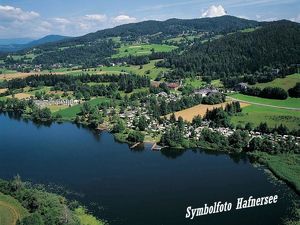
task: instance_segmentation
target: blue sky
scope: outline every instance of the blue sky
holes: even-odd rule
[[[250,19],[271,21],[269,20],[287,19],[300,22],[300,7],[299,0],[232,0],[224,1],[202,0],[124,0],[19,0],[0,0],[0,38],[14,38],[29,37],[36,38],[50,34],[59,34],[63,35],[76,36],[126,23],[135,22],[152,19],[157,20],[165,20],[169,18],[195,18],[220,16],[226,14]]]

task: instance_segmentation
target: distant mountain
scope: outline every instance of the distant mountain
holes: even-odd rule
[[[37,51],[39,55],[34,59],[34,63],[39,64],[46,64],[50,65],[55,63],[74,64],[88,65],[86,63],[90,66],[99,64],[114,53],[117,46],[117,44],[110,40],[111,37],[120,37],[122,41],[137,41],[142,39],[152,43],[161,43],[163,39],[174,37],[181,34],[206,32],[216,34],[224,34],[247,28],[251,28],[259,26],[260,22],[229,16],[221,16],[223,17],[210,18],[190,19],[186,20],[182,19],[171,19],[164,21],[147,21],[136,23],[121,25],[114,28],[102,30],[79,37],[72,38],[55,43],[46,44],[38,47]]]
[[[26,38],[22,39],[2,39],[2,42],[0,41],[0,48],[0,52],[13,52],[25,49],[34,47],[43,44],[56,42],[70,38],[70,37],[63,36],[57,35],[49,35],[37,40],[27,39]],[[4,43],[4,44],[1,44],[1,43]],[[8,43],[9,44],[5,44],[6,43]]]
[[[74,38],[68,42],[63,42],[67,45],[69,43],[76,43],[91,42],[96,41],[101,38],[116,37],[126,38],[130,40],[135,39],[142,36],[148,36],[152,41],[160,37],[160,39],[169,36],[175,36],[179,35],[183,33],[192,32],[206,32],[223,33],[227,33],[246,28],[255,27],[259,25],[259,22],[240,18],[231,16],[222,16],[220,17],[208,18],[186,19],[175,19],[175,18],[164,21],[156,21],[152,20],[122,25],[113,28],[101,30],[94,33],[90,33],[80,37]]]
[[[27,47],[29,47],[41,45],[43,44],[56,42],[68,39],[71,37],[56,35],[49,35],[47,36],[46,36],[40,39],[36,40],[33,41],[27,44]]]
[[[11,39],[0,39],[0,45],[15,45],[26,44],[32,41],[34,41],[34,39],[30,38],[13,38]]]

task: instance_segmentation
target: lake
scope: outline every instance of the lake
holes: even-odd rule
[[[105,132],[99,133],[70,123],[56,124],[49,126],[39,125],[6,115],[0,114],[0,178],[9,179],[18,174],[25,180],[52,186],[56,185],[68,191],[68,196],[83,203],[97,216],[106,220],[112,225],[181,225],[186,224],[219,225],[272,225],[281,224],[281,218],[289,216],[292,200],[298,197],[288,186],[274,179],[261,167],[254,167],[245,155],[235,156],[199,150],[176,151],[166,150],[160,152],[151,151],[149,146],[133,150],[126,144],[116,142],[111,134]],[[276,194],[280,197],[277,204],[264,206],[218,214],[197,217],[193,220],[185,219],[186,210],[187,206],[198,207],[218,201],[235,203],[237,198],[242,197],[247,198],[251,196],[258,197],[267,196]]]

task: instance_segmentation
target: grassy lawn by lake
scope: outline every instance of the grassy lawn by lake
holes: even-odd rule
[[[138,45],[123,45],[118,49],[118,53],[113,55],[112,58],[117,58],[126,57],[130,55],[136,56],[149,55],[151,54],[151,49],[154,49],[155,52],[169,52],[177,48],[176,46],[167,45],[163,44],[164,45],[158,44],[142,44]]]
[[[299,73],[291,75],[284,77],[286,78],[278,78],[270,82],[264,83],[258,83],[252,86],[258,87],[262,89],[266,87],[280,87],[286,90],[286,91],[291,88],[294,87],[297,82],[300,82],[300,74]]]
[[[21,204],[16,200],[10,196],[0,193],[0,224],[3,225],[15,225],[17,220],[20,218],[22,218],[28,214],[27,210],[23,208]]]
[[[58,114],[60,114],[64,120],[71,120],[75,119],[78,113],[79,113],[82,106],[82,104],[78,104],[80,105],[77,105],[70,107],[53,112],[54,116]],[[96,98],[89,101],[88,102],[91,106],[95,106],[103,102],[111,101],[111,99],[106,98],[102,97],[100,98]]]
[[[267,123],[270,127],[274,127],[279,125],[282,124],[286,125],[289,129],[298,129],[300,125],[300,115],[299,111],[290,110],[273,108],[265,106],[251,105],[244,108],[242,113],[238,115],[232,117],[231,120],[235,125],[239,124],[244,125],[248,122],[252,123],[254,126],[258,126],[261,122],[267,122]]]
[[[81,207],[80,207],[76,209],[75,210],[75,214],[78,218],[80,222],[81,225],[105,225],[105,223],[99,220],[95,217],[89,214],[87,214],[85,209]]]
[[[300,110],[300,100],[297,98],[289,98],[285,100],[270,99],[251,96],[240,94],[232,94],[234,95],[230,95],[230,97],[243,101],[251,102],[254,103],[265,104],[275,106],[284,107],[299,108]],[[274,108],[270,109],[273,110],[273,109]]]

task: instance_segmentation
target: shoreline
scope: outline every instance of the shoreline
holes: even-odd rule
[[[68,122],[72,123],[76,125],[81,125],[87,128],[91,129],[95,131],[103,131],[107,132],[113,136],[115,140],[116,141],[123,144],[128,144],[128,146],[131,150],[131,146],[136,144],[135,142],[131,142],[126,139],[122,138],[122,133],[112,133],[107,125],[106,127],[105,125],[105,129],[99,129],[99,126],[96,128],[89,127],[87,123],[79,123],[72,119],[68,120],[64,119],[47,121],[36,121],[32,120],[32,118],[21,115],[21,118],[29,120],[33,122],[39,122],[43,124],[46,124],[47,122],[60,124]],[[266,159],[263,158],[257,154],[253,154],[248,152],[244,152],[251,158],[254,159],[255,162],[265,166],[270,170],[275,177],[282,181],[292,189],[296,194],[300,196],[300,188],[297,188],[293,181],[290,180],[284,176],[279,174],[280,173],[270,166]],[[239,155],[244,151],[229,151],[234,149],[219,150],[219,146],[215,146],[214,144],[208,143],[204,143],[204,142],[197,146],[183,147],[185,146],[176,147],[160,146],[163,148],[167,148],[175,150],[199,149],[202,149],[208,151],[212,151],[220,153],[229,154],[239,154]],[[154,144],[158,145],[158,143],[157,143],[145,140],[147,141],[140,142],[140,144],[134,147],[137,147],[141,145],[148,144],[154,145]],[[252,162],[249,163],[253,164]]]

